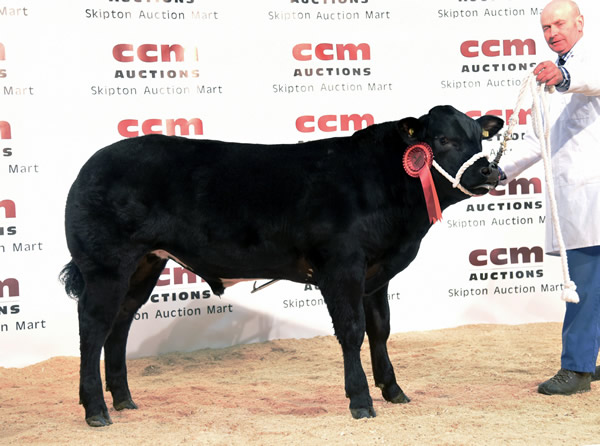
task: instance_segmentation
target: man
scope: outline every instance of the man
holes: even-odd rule
[[[577,287],[580,303],[567,303],[562,332],[562,345],[561,368],[555,376],[539,385],[539,393],[568,395],[590,390],[590,382],[600,371],[596,364],[600,343],[600,162],[600,70],[592,43],[583,38],[584,19],[576,3],[570,0],[553,0],[542,10],[541,23],[545,40],[552,51],[559,55],[557,62],[544,61],[533,70],[538,82],[556,86],[557,92],[550,96],[550,114],[553,179],[560,224],[566,248],[570,274]],[[503,167],[508,181],[540,159],[539,144],[511,153],[519,160],[509,160]],[[547,227],[546,247],[549,254],[556,254],[559,248],[550,223]]]

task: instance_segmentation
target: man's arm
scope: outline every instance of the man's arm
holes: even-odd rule
[[[541,159],[540,145],[538,140],[535,136],[532,127],[528,126],[526,134],[522,144],[520,144],[518,148],[514,148],[511,152],[505,153],[500,162],[500,166],[504,176],[499,183],[504,186],[509,182],[517,177],[524,171],[533,165]]]
[[[569,65],[568,70],[571,80],[567,93],[579,93],[588,96],[600,96],[600,67],[598,63],[592,64],[586,63],[585,61],[573,60]]]

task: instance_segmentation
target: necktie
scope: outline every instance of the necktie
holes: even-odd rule
[[[563,57],[564,56],[560,56],[558,60],[558,64],[559,66],[563,66],[564,65],[566,61]]]

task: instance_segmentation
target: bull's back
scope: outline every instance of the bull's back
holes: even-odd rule
[[[150,226],[179,227],[181,231],[189,230],[192,226],[221,225],[225,222],[235,231],[237,226],[250,221],[278,224],[297,219],[303,212],[300,208],[311,201],[310,195],[320,194],[314,187],[324,188],[329,176],[322,164],[328,149],[320,142],[301,145],[265,145],[232,143],[209,140],[197,140],[159,135],[149,135],[120,141],[104,148],[95,153],[82,168],[71,189],[67,203],[67,227],[76,228],[83,232],[86,225],[108,226],[131,229],[130,234],[137,228]]]
[[[140,137],[123,140],[110,145],[98,151],[84,164],[74,185],[81,188],[87,187],[101,189],[109,189],[116,185],[145,186],[152,182],[164,184],[168,180],[175,180],[185,177],[200,167],[209,168],[211,164],[217,164],[220,150],[210,150],[210,146],[218,145],[218,142],[204,141],[200,144],[196,141],[182,138],[159,135],[148,135]]]
[[[286,208],[307,199],[307,194],[321,195],[320,189],[327,189],[327,182],[335,181],[334,176],[342,178],[346,176],[345,170],[352,171],[347,140],[338,138],[302,144],[270,145],[234,143],[211,140],[197,140],[161,135],[148,135],[141,137],[123,140],[102,149],[92,156],[83,167],[73,187],[74,191],[73,198],[85,199],[85,195],[103,197],[114,204],[127,199],[124,195],[131,194],[142,202],[165,203],[180,203],[189,206],[199,205],[198,200],[244,212],[251,209],[255,212],[269,213]]]

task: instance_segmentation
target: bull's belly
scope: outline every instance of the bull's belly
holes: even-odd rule
[[[312,268],[309,267],[305,260],[301,259],[296,264],[296,268],[283,268],[280,274],[268,274],[250,275],[253,277],[248,277],[241,269],[238,274],[233,274],[233,278],[231,273],[217,275],[220,277],[214,277],[214,274],[207,274],[206,276],[219,280],[224,288],[227,288],[242,282],[277,279],[282,279],[302,283],[312,283]],[[197,268],[194,264],[189,264],[165,250],[155,250],[150,253],[162,259],[166,259],[174,261],[183,267],[191,271],[205,279],[202,268]],[[247,263],[252,264],[251,258]]]

